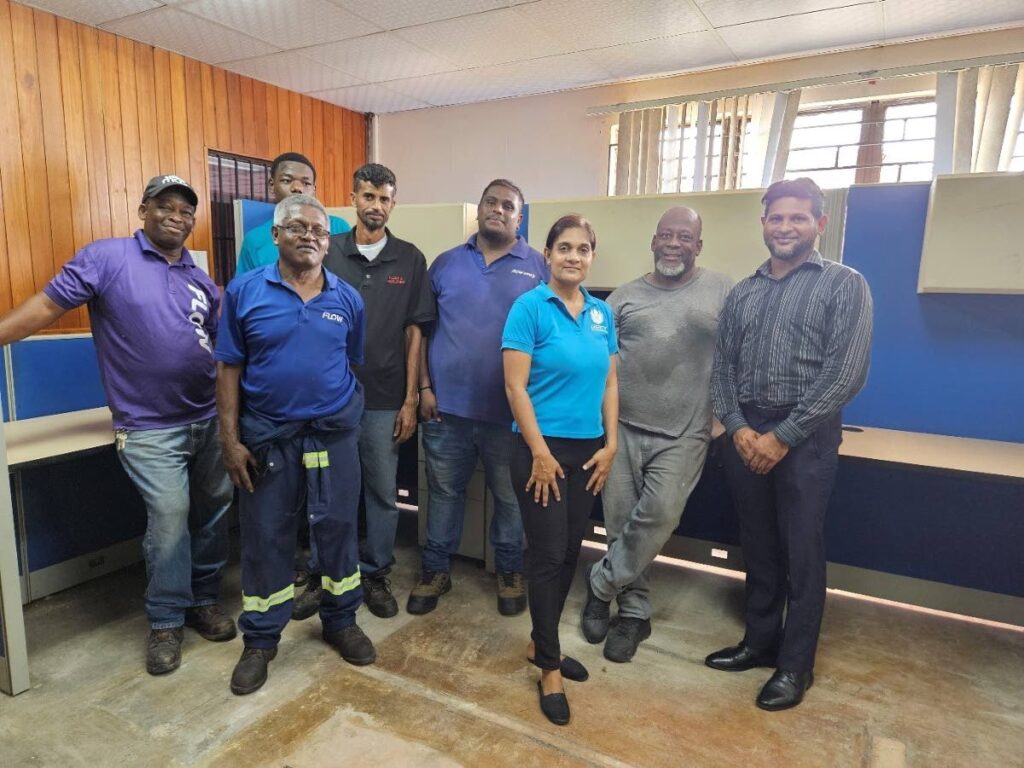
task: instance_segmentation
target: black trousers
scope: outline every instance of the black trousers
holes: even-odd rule
[[[731,439],[726,439],[724,464],[740,523],[740,537],[746,569],[745,644],[752,649],[778,652],[778,667],[795,673],[813,670],[825,599],[826,563],[824,540],[824,520],[838,465],[838,448],[842,438],[840,412],[821,424],[807,440],[795,447],[766,475],[757,475],[745,466]],[[750,426],[760,433],[769,432],[783,420],[787,413],[744,406],[743,410]]]
[[[511,478],[519,503],[527,545],[529,607],[533,626],[531,637],[535,644],[535,663],[543,669],[559,669],[561,657],[558,630],[562,610],[574,576],[579,553],[596,497],[585,488],[593,469],[585,471],[581,468],[604,443],[603,438],[581,439],[545,438],[547,445],[563,470],[566,478],[557,480],[561,500],[557,501],[550,494],[547,508],[534,501],[534,494],[525,490],[532,468],[532,453],[521,436],[517,434],[511,464]]]

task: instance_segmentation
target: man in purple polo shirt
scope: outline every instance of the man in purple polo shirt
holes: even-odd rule
[[[428,484],[427,541],[422,554],[422,577],[409,596],[407,612],[420,615],[434,610],[440,596],[451,589],[450,556],[457,551],[462,533],[466,489],[478,460],[483,463],[486,483],[496,503],[489,531],[498,573],[498,611],[503,615],[516,615],[527,608],[522,576],[522,521],[508,470],[512,451],[512,418],[505,392],[500,340],[509,309],[518,296],[548,279],[543,256],[517,235],[525,202],[521,190],[509,180],[497,179],[486,186],[477,209],[478,231],[467,242],[439,255],[427,272],[437,301],[437,321],[429,340],[428,365],[420,365],[420,415],[425,420],[422,437]]]
[[[236,636],[235,623],[216,605],[222,569],[227,557],[226,512],[232,500],[232,486],[222,466],[215,409],[215,372],[213,349],[220,300],[217,286],[196,266],[184,243],[193,228],[198,197],[192,186],[176,175],[161,175],[148,181],[138,212],[144,226],[131,237],[95,241],[78,252],[43,290],[0,318],[0,345],[19,340],[53,323],[68,310],[87,303],[104,387],[113,418],[118,457],[146,504],[148,519],[143,545],[148,577],[145,604],[151,627],[147,645],[146,670],[154,675],[171,672],[180,665],[183,625],[192,626],[207,640],[226,641]]]

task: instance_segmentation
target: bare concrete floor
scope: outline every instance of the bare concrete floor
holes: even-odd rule
[[[578,617],[583,591],[579,577],[562,618],[562,650],[586,663],[592,675],[587,683],[566,683],[574,718],[568,727],[551,726],[538,711],[535,670],[523,658],[529,630],[528,615],[507,619],[496,614],[493,578],[471,563],[455,563],[453,590],[430,616],[412,618],[403,609],[418,564],[416,548],[403,545],[393,581],[403,612],[386,621],[360,610],[360,623],[378,646],[378,663],[360,669],[348,665],[320,640],[318,620],[290,624],[263,690],[237,698],[227,688],[242,642],[208,643],[187,629],[182,668],[162,679],[144,672],[143,574],[139,568],[86,584],[28,607],[32,689],[14,699],[0,695],[0,766],[291,766],[585,766],[985,766],[1024,766],[1024,634],[830,594],[814,686],[801,707],[782,713],[763,713],[752,703],[769,670],[730,674],[705,668],[704,655],[741,637],[742,581],[662,563],[656,566],[654,630],[631,664],[611,664],[579,635]],[[232,567],[224,585],[229,609],[239,610],[238,567]],[[584,549],[588,565],[599,553]]]

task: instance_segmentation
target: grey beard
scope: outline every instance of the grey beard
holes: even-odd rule
[[[681,276],[686,270],[687,266],[685,263],[681,263],[676,267],[669,267],[665,265],[660,261],[655,261],[655,270],[663,276],[672,278]]]

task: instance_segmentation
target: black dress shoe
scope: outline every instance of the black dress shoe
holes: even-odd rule
[[[744,671],[758,667],[774,667],[776,663],[776,653],[755,650],[745,646],[741,641],[740,645],[725,648],[708,655],[705,659],[705,664],[712,668],[723,671]]]
[[[563,678],[577,682],[585,682],[589,677],[588,671],[584,665],[571,657],[566,656],[561,660],[559,670]],[[535,660],[527,657],[527,661],[533,665],[538,666]]]
[[[537,687],[540,699],[540,708],[549,721],[557,725],[565,725],[569,723],[571,714],[567,699],[564,693],[560,693],[544,694],[542,684],[538,680]]]
[[[777,669],[761,690],[756,701],[757,706],[765,710],[772,711],[782,710],[797,706],[803,699],[805,691],[813,685],[813,671],[800,673]]]

